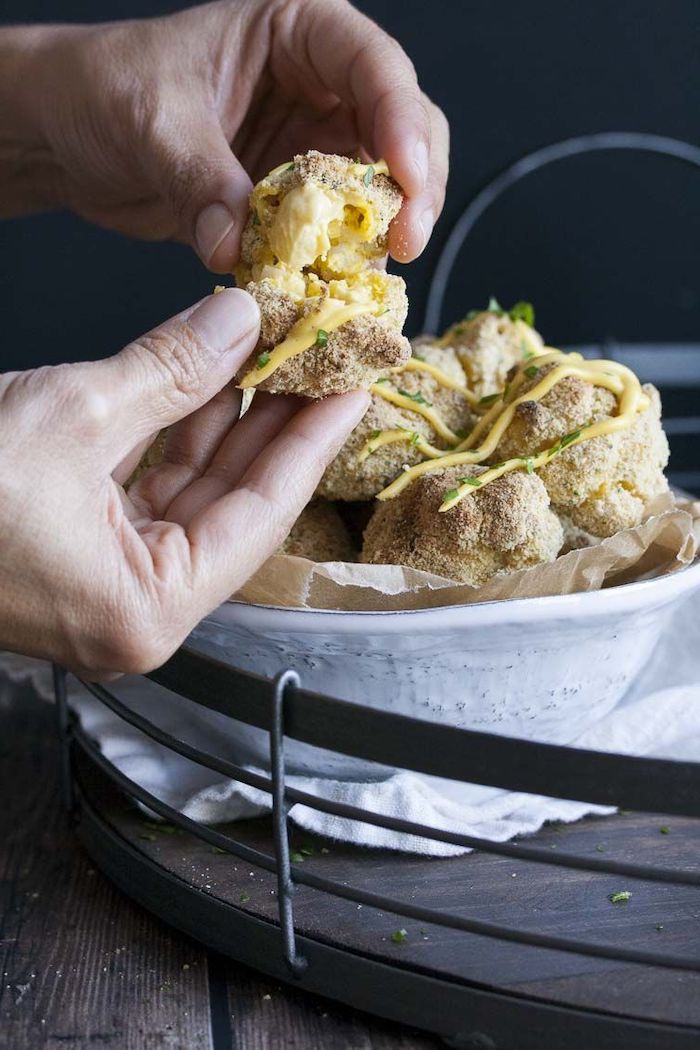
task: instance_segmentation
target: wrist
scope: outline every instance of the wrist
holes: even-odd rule
[[[52,154],[46,123],[56,112],[57,102],[56,95],[61,78],[67,76],[67,66],[60,61],[66,46],[84,27],[54,26],[19,26],[0,31],[0,191],[0,213],[6,217],[35,211],[55,209],[62,206],[62,173]]]

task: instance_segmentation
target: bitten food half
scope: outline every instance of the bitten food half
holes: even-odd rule
[[[408,309],[404,280],[377,267],[387,253],[389,225],[403,203],[402,191],[388,173],[386,163],[366,164],[343,157],[310,151],[277,168],[253,188],[250,215],[242,237],[240,264],[235,269],[236,282],[256,299],[261,313],[260,341],[238,377],[241,388],[322,397],[370,385],[384,371],[410,359],[410,343],[401,333]]]

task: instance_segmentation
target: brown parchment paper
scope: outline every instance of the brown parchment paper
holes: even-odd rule
[[[418,609],[506,599],[527,598],[594,590],[637,580],[653,578],[681,569],[695,559],[700,549],[700,502],[668,493],[659,497],[649,506],[643,524],[619,533],[595,546],[569,552],[552,563],[496,577],[481,587],[475,587],[411,568],[338,562],[316,563],[303,558],[280,555],[271,557],[233,598],[241,601],[275,606],[352,611],[389,611]]]

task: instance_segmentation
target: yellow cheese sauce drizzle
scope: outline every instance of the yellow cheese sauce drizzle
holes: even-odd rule
[[[460,449],[470,447],[467,443],[459,444],[460,436],[447,427],[437,413],[430,411],[430,406],[421,406],[410,398],[388,389],[382,383],[376,383],[370,388],[373,393],[407,411],[422,415],[442,438]],[[394,443],[409,442],[420,450],[429,449],[425,454],[431,459],[446,454],[446,450],[437,449],[420,438],[418,444],[413,436],[415,432],[400,428],[384,431],[367,441],[359,453],[358,462],[362,462],[380,447]],[[405,364],[391,371],[395,374],[407,371],[422,372],[431,376],[439,385],[463,395],[472,407],[478,410],[482,401],[462,383],[454,379],[437,367],[414,357]],[[501,409],[503,398],[501,394],[484,418],[471,433],[467,440],[472,443],[484,429],[486,422],[496,418]],[[537,344],[538,354],[530,353],[530,358],[537,356],[540,360],[538,367],[548,362],[553,355],[564,356],[561,351],[545,348]],[[571,359],[582,360],[579,354],[570,354]]]
[[[379,314],[380,308],[360,303],[327,298],[316,311],[299,319],[292,327],[282,342],[266,355],[260,355],[265,362],[248,371],[238,386],[242,390],[254,388],[266,379],[288,360],[303,353],[317,343],[319,331],[329,333],[361,314]],[[387,163],[382,159],[373,164],[353,163],[350,168],[351,174],[364,179],[378,174],[389,175]],[[267,178],[273,177],[293,167],[295,162],[286,162],[271,171]],[[222,290],[222,286],[217,286],[216,291]]]
[[[617,415],[589,425],[561,438],[555,445],[534,456],[513,458],[488,470],[477,478],[465,480],[451,492],[440,507],[441,512],[451,509],[465,497],[509,471],[525,469],[532,473],[566,448],[595,437],[607,435],[631,427],[638,412],[648,409],[649,402],[633,372],[619,363],[606,361],[585,361],[578,355],[566,355],[548,349],[548,353],[539,357],[537,368],[551,363],[556,366],[531,389],[516,397],[511,397],[522,385],[524,376],[532,365],[524,362],[510,387],[459,447],[408,469],[377,495],[380,500],[392,499],[417,477],[437,469],[482,463],[491,456],[512,420],[518,405],[526,401],[537,401],[544,397],[558,381],[570,375],[612,391],[619,400]],[[491,426],[481,446],[474,449],[475,433]]]
[[[292,327],[283,341],[272,350],[262,366],[256,367],[246,374],[238,386],[241,390],[255,387],[270,376],[286,361],[304,352],[317,342],[319,331],[329,333],[348,321],[362,314],[375,312],[365,304],[345,302],[328,298],[321,305],[319,309],[297,321]]]

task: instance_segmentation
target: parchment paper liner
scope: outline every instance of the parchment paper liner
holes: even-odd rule
[[[694,560],[700,548],[700,502],[668,494],[657,498],[647,509],[647,516],[641,525],[617,534],[595,546],[570,552],[551,563],[495,578],[479,588],[406,567],[369,565],[341,562],[315,563],[303,558],[275,554],[233,598],[251,603],[287,607],[351,611],[387,611],[410,610],[488,601],[545,596],[593,590],[643,579],[653,578],[679,570]]]

